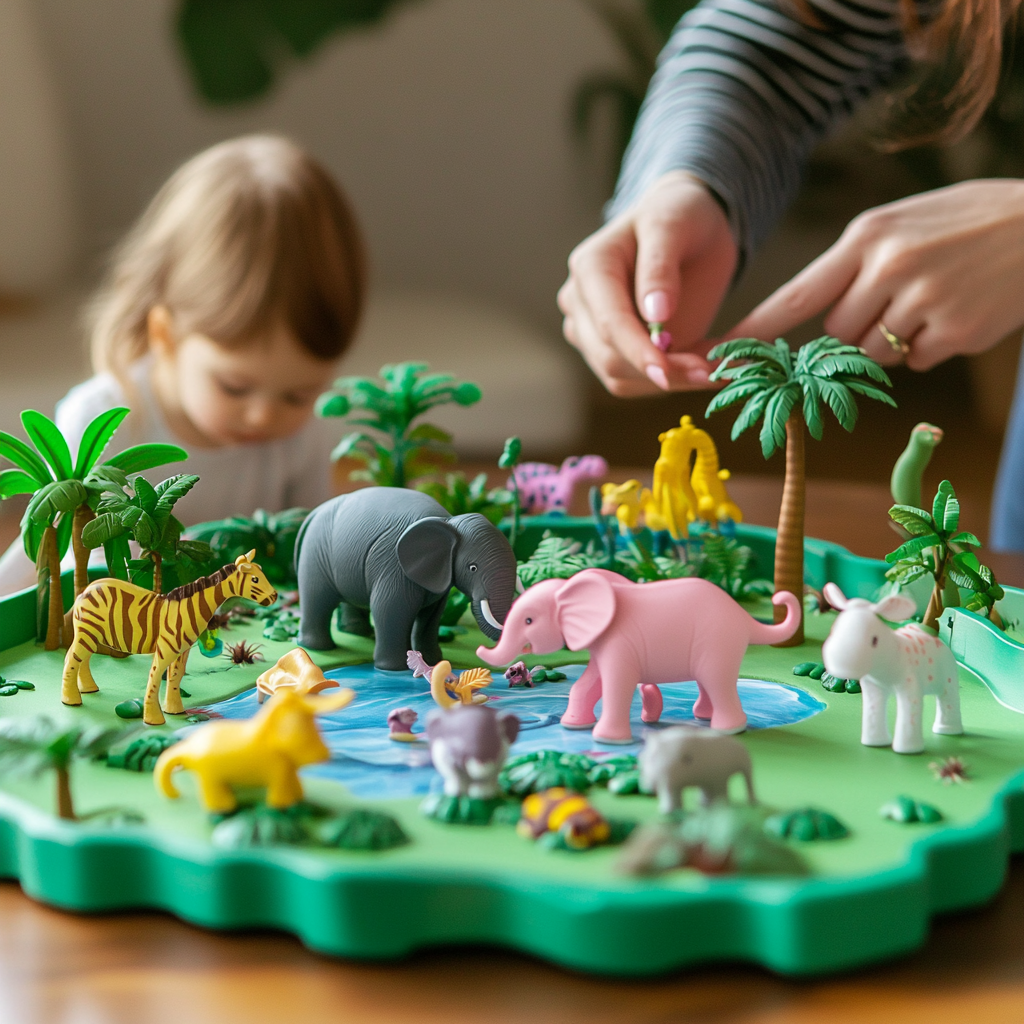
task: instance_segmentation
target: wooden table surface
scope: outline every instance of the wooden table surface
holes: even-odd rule
[[[986,908],[937,918],[925,948],[899,961],[823,980],[789,980],[746,965],[689,969],[661,979],[627,982],[582,976],[518,955],[497,950],[460,948],[424,952],[398,963],[357,963],[329,959],[310,952],[289,936],[266,932],[210,933],[163,915],[149,912],[85,917],[68,914],[30,902],[13,882],[0,883],[0,1024],[71,1022],[75,1024],[220,1024],[278,1022],[361,1024],[403,1021],[448,1024],[515,1021],[524,1024],[673,1024],[685,1021],[728,1024],[1021,1024],[1024,1020],[1024,857],[1014,857],[1003,892]],[[894,537],[884,523],[889,500],[882,487],[813,481],[808,484],[807,532],[877,557],[892,548]],[[772,479],[736,478],[729,487],[750,521],[772,525],[782,485]],[[1002,581],[1024,586],[1024,558],[999,558],[997,570]]]

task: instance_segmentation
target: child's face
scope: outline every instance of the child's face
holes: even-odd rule
[[[316,398],[328,387],[336,372],[335,361],[323,361],[306,352],[287,328],[277,327],[260,339],[236,348],[228,348],[201,334],[191,334],[162,344],[150,336],[157,363],[158,390],[173,420],[175,411],[212,446],[260,443],[290,436],[303,427],[310,418]]]

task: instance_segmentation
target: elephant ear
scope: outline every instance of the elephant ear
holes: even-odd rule
[[[499,730],[503,733],[508,744],[510,745],[514,743],[519,734],[520,728],[520,719],[516,715],[509,713],[498,715],[498,722]]]
[[[588,647],[611,625],[616,609],[616,594],[612,584],[600,571],[583,571],[570,578],[555,594],[555,615],[567,647],[571,650],[580,650]]]
[[[397,559],[406,577],[429,592],[437,594],[445,593],[452,586],[454,550],[459,536],[447,520],[436,517],[426,517],[410,525],[401,535],[396,545]]]

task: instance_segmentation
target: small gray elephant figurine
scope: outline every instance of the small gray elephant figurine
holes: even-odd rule
[[[480,628],[491,640],[500,638],[502,624],[516,595],[516,559],[504,535],[480,513],[452,517],[437,501],[420,492],[403,488],[371,487],[334,498],[317,507],[306,519],[298,536],[296,557],[301,619],[299,645],[325,651],[335,647],[330,630],[332,613],[341,604],[344,630],[370,636],[369,611],[373,616],[376,635],[373,664],[381,670],[405,670],[408,650],[418,650],[430,665],[442,660],[437,630],[452,585],[467,595]]]
[[[452,708],[433,710],[427,718],[426,729],[433,764],[444,780],[444,795],[452,797],[466,796],[478,799],[490,799],[498,795],[498,777],[512,744],[518,736],[520,721],[514,714],[499,714],[489,707],[482,705],[459,705]]]
[[[706,805],[718,799],[728,799],[728,780],[738,772],[745,776],[749,804],[755,804],[750,754],[743,743],[733,737],[690,726],[674,726],[648,735],[638,760],[642,788],[657,794],[661,813],[668,814],[682,807],[682,793],[687,787],[696,786],[702,791],[702,802]]]

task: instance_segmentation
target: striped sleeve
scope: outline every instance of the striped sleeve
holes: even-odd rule
[[[799,20],[788,0],[705,0],[683,17],[661,56],[624,159],[618,185],[605,213],[610,217],[630,207],[657,178],[672,170],[687,170],[708,184],[725,207],[741,252],[741,264],[762,242],[798,190],[805,162],[816,144],[851,115],[861,102],[910,65],[897,0],[810,0],[824,28],[813,27]],[[933,3],[917,4],[922,21],[933,14]]]

